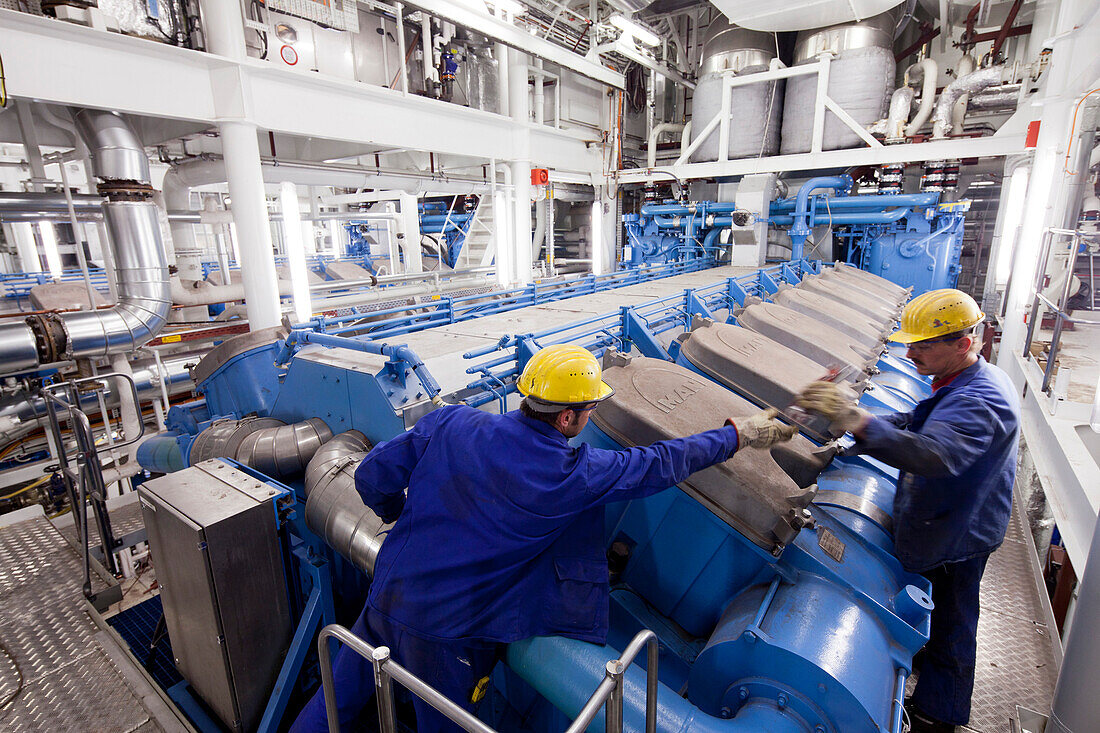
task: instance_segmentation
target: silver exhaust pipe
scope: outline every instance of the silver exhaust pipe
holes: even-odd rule
[[[100,179],[99,192],[107,198],[102,207],[117,268],[118,304],[108,309],[33,316],[22,322],[0,325],[0,375],[29,370],[55,361],[98,357],[133,351],[151,340],[166,323],[171,304],[168,269],[150,182],[149,164],[140,141],[128,123],[118,113],[85,109],[73,112],[77,130],[90,151],[95,175]]]
[[[356,468],[372,446],[361,432],[352,430],[338,435],[320,448],[307,466],[305,479],[307,527],[322,538],[327,544],[357,567],[370,575],[373,571],[382,542],[392,525],[384,523],[362,500],[354,485],[354,475]]]

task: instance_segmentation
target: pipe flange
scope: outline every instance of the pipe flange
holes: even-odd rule
[[[109,180],[98,183],[97,192],[111,201],[145,201],[153,197],[157,191],[149,183],[140,181]]]
[[[40,365],[66,360],[67,335],[61,320],[56,314],[40,314],[27,317],[26,322],[33,332]]]

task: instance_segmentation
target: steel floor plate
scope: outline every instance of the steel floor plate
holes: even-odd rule
[[[79,556],[45,517],[38,517],[0,529],[0,700],[10,700],[0,711],[0,729],[19,731],[111,731],[123,733],[139,730],[161,730],[160,725],[94,636],[99,629],[86,611],[81,591],[82,567]]]
[[[975,680],[970,723],[959,730],[968,733],[1011,733],[1017,704],[1038,711],[1049,710],[1057,678],[1060,656],[1057,651],[1057,629],[1053,628],[1048,609],[1039,596],[1035,579],[1037,568],[1030,537],[1020,519],[1018,505],[1014,503],[1013,512],[1004,543],[990,558],[982,581]],[[907,692],[913,692],[911,682]]]

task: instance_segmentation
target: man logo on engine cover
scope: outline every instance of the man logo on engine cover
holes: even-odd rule
[[[657,399],[654,404],[663,414],[670,414],[672,410],[684,403],[687,398],[692,396],[700,390],[701,386],[699,383],[689,381],[676,388],[670,393]]]

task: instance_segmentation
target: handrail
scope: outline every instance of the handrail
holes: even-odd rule
[[[396,733],[396,721],[392,682],[396,681],[454,723],[470,733],[496,733],[496,731],[393,660],[388,646],[373,647],[344,627],[331,623],[319,632],[317,644],[327,722],[330,733],[339,733],[340,728],[330,648],[327,639],[335,638],[363,658],[371,661],[374,668],[375,691],[379,714],[379,726],[382,733]],[[609,661],[606,666],[606,676],[565,733],[580,733],[593,721],[601,706],[606,706],[605,733],[621,733],[623,726],[623,682],[625,672],[643,646],[647,646],[646,733],[656,733],[658,677],[657,673],[659,645],[656,635],[651,630],[645,629],[635,636],[618,659]]]

